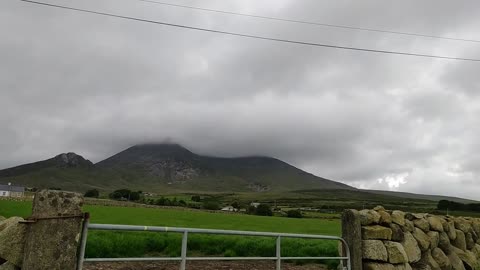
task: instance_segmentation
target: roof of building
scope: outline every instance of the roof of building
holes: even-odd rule
[[[7,191],[20,192],[24,192],[25,190],[25,188],[23,187],[7,185],[4,185],[0,184],[0,190],[3,191]]]

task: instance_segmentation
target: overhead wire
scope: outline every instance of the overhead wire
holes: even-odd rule
[[[334,28],[339,28],[344,29],[365,31],[372,32],[387,33],[392,34],[412,36],[439,39],[459,41],[469,42],[480,43],[480,40],[448,37],[418,33],[389,30],[370,28],[342,25],[326,23],[283,18],[243,13],[222,10],[206,8],[199,7],[195,6],[183,5],[166,2],[157,1],[153,0],[136,0],[138,1],[167,6],[189,9],[218,13],[239,16],[255,18],[293,23],[311,25]]]
[[[18,0],[23,2],[38,5],[86,13],[117,18],[141,22],[173,27],[206,32],[240,37],[263,40],[286,43],[309,46],[329,48],[374,53],[399,55],[432,58],[452,60],[476,62],[480,62],[480,59],[455,57],[442,56],[436,55],[413,53],[397,51],[382,50],[363,48],[318,43],[276,38],[238,33],[204,28],[158,21],[150,20],[127,16],[119,15],[91,10],[77,8],[54,4],[29,0]]]

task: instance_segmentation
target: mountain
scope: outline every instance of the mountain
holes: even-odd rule
[[[93,167],[93,163],[90,161],[85,159],[81,156],[74,153],[63,153],[52,158],[42,161],[31,163],[10,168],[2,170],[0,170],[0,178],[21,176],[22,175],[41,170],[51,168],[89,168]]]
[[[12,183],[29,187],[46,188],[60,188],[66,190],[83,191],[94,188],[105,191],[124,188],[147,191],[161,194],[172,193],[232,193],[253,194],[252,199],[258,198],[255,194],[262,193],[262,198],[282,199],[305,204],[316,202],[343,203],[349,202],[355,205],[359,203],[383,203],[388,202],[397,207],[399,203],[408,205],[415,199],[419,205],[433,206],[436,201],[443,199],[465,203],[474,201],[451,197],[371,190],[359,190],[344,184],[313,175],[275,158],[258,156],[231,158],[213,157],[196,154],[177,144],[144,144],[131,147],[100,162],[95,164],[75,153],[60,154],[50,159],[6,169],[0,171],[0,184]]]
[[[81,156],[74,153],[63,153],[49,159],[32,163],[22,165],[2,170],[0,170],[0,183],[4,183],[11,182],[17,185],[21,185],[29,187],[50,188],[60,188],[70,190],[82,190],[82,179],[84,179],[84,175],[88,174],[94,170],[94,164]]]
[[[173,188],[185,190],[220,191],[276,191],[291,190],[301,188],[315,187],[325,189],[353,189],[352,187],[336,182],[312,175],[275,158],[254,156],[252,157],[224,158],[204,156],[193,153],[178,144],[145,144],[132,147],[96,164],[97,169],[110,174],[122,174],[122,180],[130,181],[141,180],[145,182],[151,182],[162,185],[167,185]]]
[[[3,170],[0,170],[0,182],[11,182],[32,187],[48,188],[55,187],[66,189],[83,191],[90,188],[98,188],[104,190],[111,190],[119,188],[125,188],[149,190],[158,192],[167,191],[198,192],[274,192],[309,188],[324,189],[341,189],[356,190],[350,186],[316,176],[306,172],[275,158],[257,156],[233,158],[225,158],[204,156],[196,154],[177,144],[144,144],[131,147],[115,155],[95,164],[74,153],[62,154],[50,159]]]

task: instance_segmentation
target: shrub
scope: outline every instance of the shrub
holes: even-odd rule
[[[261,205],[258,205],[255,211],[255,214],[261,216],[272,216],[273,214],[273,213],[269,205],[263,204],[259,204]]]
[[[216,201],[205,201],[203,204],[203,208],[209,210],[219,210],[220,208],[220,204]]]
[[[84,195],[84,197],[88,197],[97,198],[99,197],[99,191],[96,189],[90,189],[92,190],[88,190]]]
[[[109,198],[117,200],[123,200],[138,201],[140,198],[140,193],[136,192],[132,192],[131,190],[125,189],[119,189],[121,190],[116,190],[113,192],[109,194]]]
[[[302,218],[303,216],[301,211],[297,210],[289,210],[287,213],[287,217],[292,218]]]

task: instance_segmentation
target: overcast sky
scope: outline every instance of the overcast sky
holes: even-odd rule
[[[51,157],[62,152],[72,151],[96,162],[137,143],[170,141],[180,143],[197,153],[220,156],[268,155],[276,157],[315,174],[362,188],[385,189],[431,194],[441,194],[480,199],[480,63],[367,53],[305,46],[200,32],[34,5],[16,0],[2,0],[0,6],[0,169]],[[230,0],[171,0],[176,3],[281,18],[480,40],[479,2],[474,1],[410,1]],[[140,18],[261,36],[375,49],[471,58],[480,58],[480,43],[436,39],[341,29],[272,21],[163,6],[134,0],[44,0],[47,2]]]

